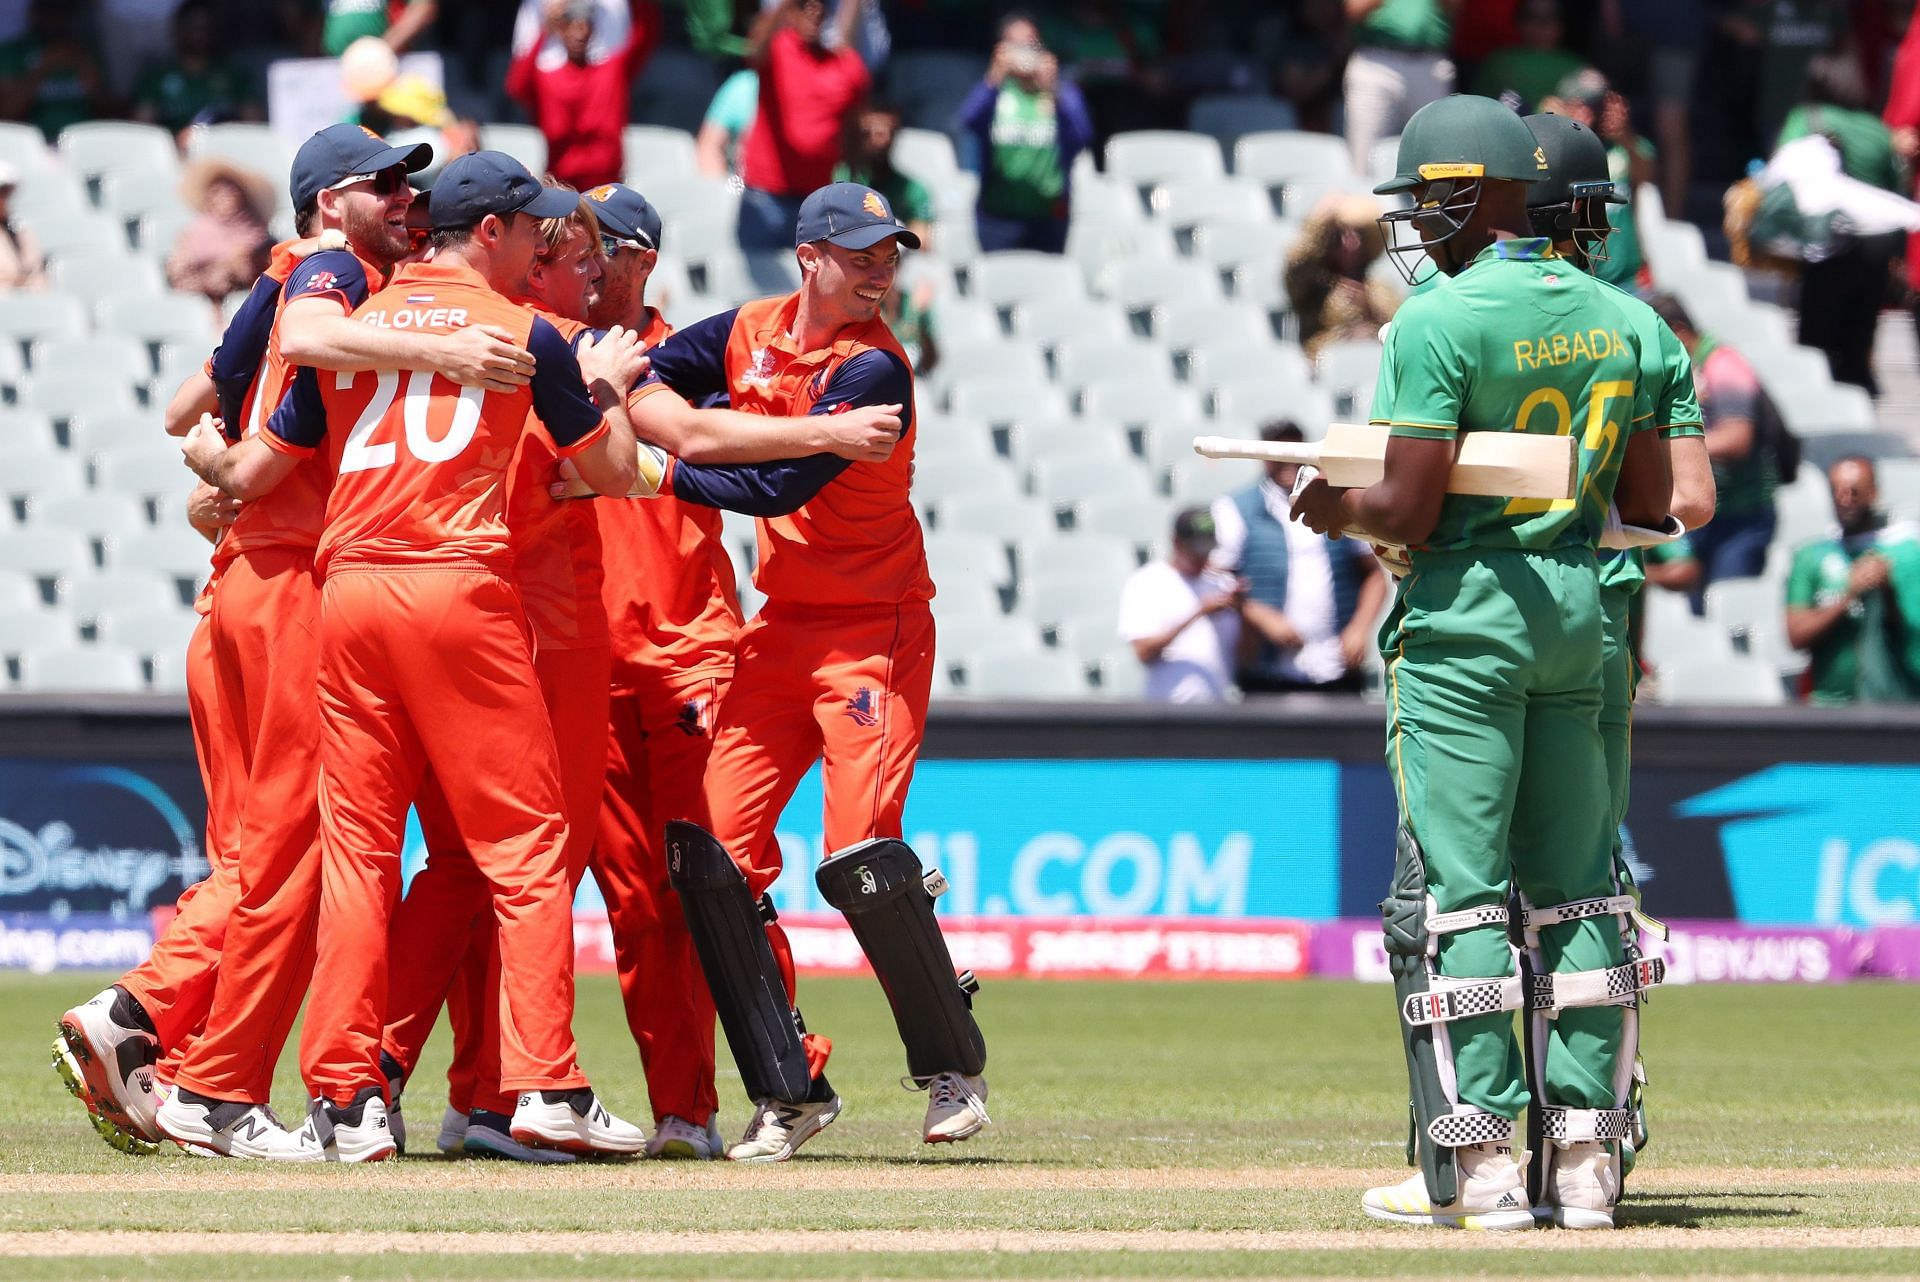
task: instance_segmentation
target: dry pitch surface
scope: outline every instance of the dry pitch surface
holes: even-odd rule
[[[906,1094],[883,1000],[870,983],[814,982],[803,992],[811,1023],[835,1037],[834,1077],[849,1106],[844,1118],[785,1167],[626,1163],[539,1169],[422,1157],[366,1168],[282,1168],[112,1154],[92,1136],[44,1063],[54,1017],[100,978],[0,978],[0,1276],[10,1278],[312,1278],[1516,1276],[1675,1277],[1920,1276],[1919,991],[1891,986],[1808,989],[1702,988],[1658,994],[1649,1020],[1655,1135],[1615,1234],[1456,1235],[1372,1224],[1354,1201],[1365,1184],[1401,1177],[1398,1049],[1385,990],[1349,985],[992,984],[978,1006],[992,1047],[995,1129],[969,1145],[923,1152],[915,1130],[924,1097]],[[585,980],[578,1019],[586,1065],[615,1111],[644,1114],[644,1091],[610,983]],[[431,1150],[447,1047],[436,1043],[406,1096],[415,1149]],[[733,1132],[745,1118],[736,1078],[721,1078],[723,1127]],[[284,1074],[278,1098],[290,1107],[299,1087]]]

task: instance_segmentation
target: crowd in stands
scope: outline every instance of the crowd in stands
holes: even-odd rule
[[[1920,307],[1920,253],[1908,253],[1920,136],[1920,37],[1907,0],[1044,0],[1024,5],[938,0],[32,0],[0,5],[0,119],[35,127],[53,147],[73,125],[120,118],[154,125],[175,139],[177,203],[130,195],[98,167],[86,174],[91,205],[126,220],[132,248],[173,292],[226,306],[289,231],[282,173],[207,143],[219,131],[270,118],[269,69],[284,59],[333,57],[378,72],[376,89],[343,110],[383,135],[433,141],[438,165],[481,146],[506,147],[581,190],[619,178],[670,188],[659,201],[683,264],[659,282],[669,313],[787,287],[793,214],[806,191],[845,178],[880,190],[927,246],[888,301],[889,318],[923,378],[923,453],[945,457],[932,432],[944,422],[990,435],[995,467],[1072,529],[1121,538],[1140,564],[1101,601],[1123,644],[1040,610],[1016,646],[1068,650],[1097,690],[1181,699],[1367,688],[1378,679],[1369,641],[1389,586],[1357,543],[1307,547],[1284,518],[1286,482],[1254,470],[1199,473],[1177,448],[1197,420],[1225,419],[1237,432],[1318,435],[1328,419],[1366,413],[1378,341],[1405,289],[1384,264],[1372,181],[1412,111],[1457,88],[1580,119],[1604,138],[1624,204],[1596,274],[1655,300],[1693,354],[1721,500],[1715,521],[1649,565],[1649,657],[1699,642],[1828,702],[1920,687],[1920,596],[1905,573],[1905,523],[1872,513],[1877,470],[1893,517],[1920,515],[1903,439],[1842,385],[1881,393],[1873,356],[1883,306]],[[32,166],[0,150],[0,291],[58,291],[85,276],[46,225],[67,206],[34,200]],[[1099,417],[1124,425],[1127,460],[1153,487],[1124,534],[1061,477],[1067,425]],[[1011,614],[1030,613],[1023,538],[1009,529],[990,578]],[[1060,256],[1077,268],[1068,284],[1035,266],[981,271],[1002,250]],[[150,379],[184,366],[185,351],[150,344]],[[1247,394],[1256,371],[1295,389],[1290,402]],[[934,519],[931,533],[955,546],[983,530]],[[39,353],[0,351],[0,388]],[[1764,627],[1749,604],[1728,613],[1749,587],[1775,603]],[[1026,412],[1003,406],[1020,380],[1044,393]],[[1809,156],[1847,184],[1806,186]],[[955,662],[956,693],[987,690]],[[1837,513],[1840,541],[1810,537]],[[1108,464],[1104,439],[1080,464]]]

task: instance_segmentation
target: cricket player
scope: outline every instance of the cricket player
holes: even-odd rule
[[[903,405],[906,432],[885,463],[855,463],[827,454],[756,472],[675,464],[669,473],[673,495],[759,516],[757,585],[769,602],[740,634],[733,680],[721,706],[703,791],[711,829],[680,822],[668,826],[668,868],[755,1113],[730,1159],[780,1162],[836,1118],[841,1104],[823,1072],[831,1043],[805,1030],[793,1002],[792,953],[765,897],[783,864],[775,829],[781,810],[812,762],[824,758],[825,840],[832,853],[816,875],[826,900],[845,912],[892,1002],[914,1080],[931,1091],[923,1137],[930,1142],[965,1140],[987,1125],[984,1043],[970,1013],[969,977],[955,977],[918,859],[899,839],[905,798],[923,731],[932,674],[932,586],[911,498],[912,390],[910,363],[878,314],[897,272],[900,251],[918,243],[877,191],[846,182],[815,190],[802,204],[795,237],[803,284],[794,295],[751,303],[675,333],[652,350],[652,372],[632,408],[638,432],[650,436],[649,417],[686,399],[726,393],[736,409],[765,414],[835,414],[856,405]]]
[[[1604,143],[1589,129],[1562,115],[1538,114],[1525,118],[1549,165],[1549,176],[1528,186],[1528,203],[1535,233],[1550,238],[1563,259],[1586,272],[1594,258],[1604,257],[1611,228],[1606,205],[1623,201],[1615,192]],[[1667,446],[1673,478],[1672,514],[1685,529],[1699,528],[1713,517],[1715,490],[1690,360],[1684,346],[1649,305],[1623,291],[1616,300],[1637,331],[1642,355],[1641,380],[1649,390],[1659,431]],[[1600,724],[1612,801],[1615,897],[1639,898],[1619,838],[1628,803],[1632,703],[1640,669],[1630,636],[1630,614],[1645,580],[1642,550],[1636,547],[1601,553],[1600,592],[1604,615],[1603,694]],[[1590,1164],[1614,1199],[1646,1135],[1640,1096],[1644,1075],[1638,1056],[1639,1010],[1628,1011],[1617,1071],[1623,1073],[1617,1104],[1634,1114],[1630,1134],[1609,1143],[1576,1143],[1534,1135],[1539,1180],[1569,1179],[1590,1190],[1594,1181],[1565,1174],[1578,1161]],[[1627,915],[1620,916],[1623,948],[1630,959],[1639,958],[1639,932]],[[1556,1200],[1561,1219],[1580,1212],[1567,1204],[1575,1189]],[[1538,1078],[1539,1047],[1530,1047],[1535,1091],[1544,1089]]]
[[[529,413],[597,491],[625,494],[635,481],[637,452],[623,423],[609,423],[588,393],[579,364],[558,331],[504,296],[521,293],[540,240],[540,220],[573,210],[575,195],[544,188],[511,157],[484,151],[460,158],[439,175],[431,202],[435,259],[406,266],[353,316],[363,326],[445,334],[475,324],[505,332],[539,362],[529,384],[506,394],[454,387],[425,369],[318,378],[306,370],[264,434],[221,452],[199,429],[186,439],[187,460],[204,477],[241,497],[269,492],[324,442],[336,475],[315,565],[325,582],[320,620],[322,880],[316,976],[302,1047],[302,1073],[319,1098],[296,1142],[344,1161],[378,1160],[394,1152],[378,1055],[386,991],[386,935],[407,811],[429,766],[493,894],[502,967],[502,1086],[519,1093],[512,1128],[515,1139],[589,1151],[622,1146],[638,1131],[606,1113],[575,1063],[565,818],[553,734],[539,694],[524,611],[509,579],[504,489]],[[614,401],[641,366],[631,337],[611,334],[595,355],[594,379]]]
[[[1320,532],[1365,531],[1409,548],[1409,567],[1383,635],[1389,710],[1387,757],[1400,807],[1395,876],[1383,913],[1409,1065],[1417,1174],[1402,1184],[1368,1190],[1361,1203],[1369,1216],[1415,1224],[1494,1230],[1530,1228],[1536,1221],[1513,1145],[1514,1124],[1530,1097],[1510,1012],[1523,1006],[1549,1021],[1544,1057],[1546,1134],[1585,1140],[1620,1126],[1615,1087],[1624,1010],[1650,973],[1625,964],[1612,908],[1612,823],[1599,718],[1604,628],[1594,550],[1613,501],[1625,523],[1655,527],[1666,518],[1670,487],[1641,372],[1638,337],[1612,292],[1560,260],[1549,241],[1531,235],[1526,188],[1549,174],[1545,156],[1519,118],[1492,99],[1455,95],[1421,109],[1403,132],[1395,177],[1375,190],[1415,202],[1383,219],[1389,233],[1410,222],[1418,243],[1389,245],[1398,256],[1422,252],[1447,280],[1404,304],[1387,336],[1373,417],[1392,431],[1380,483],[1338,492],[1317,479],[1297,499],[1294,514]],[[1444,488],[1459,433],[1472,431],[1579,433],[1575,498],[1533,501],[1448,495]],[[1507,935],[1510,891],[1523,903],[1525,930],[1538,935],[1546,972],[1524,989]],[[1572,1190],[1564,1179],[1548,1190],[1583,1207],[1605,1201],[1604,1189]]]

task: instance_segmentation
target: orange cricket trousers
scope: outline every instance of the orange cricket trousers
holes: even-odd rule
[[[934,666],[934,622],[925,601],[894,606],[850,608],[769,604],[740,633],[734,678],[723,704],[703,788],[714,834],[741,867],[753,895],[763,894],[783,867],[775,827],[796,786],[817,758],[823,762],[824,836],[829,853],[876,836],[901,837],[905,800],[924,732]],[[767,930],[791,998],[795,989],[791,948],[777,922]]]
[[[186,670],[190,722],[206,801],[205,850],[211,873],[184,891],[177,903],[177,910],[146,961],[123,975],[119,982],[153,1018],[163,1057],[157,1071],[162,1080],[170,1081],[186,1051],[203,1028],[212,1003],[216,975],[229,915],[239,895],[239,875],[233,859],[232,827],[237,808],[227,762],[231,746],[219,717],[211,618],[203,614],[189,641]]]
[[[389,987],[382,1047],[410,1075],[444,1004],[455,1032],[453,1062],[449,1070],[449,1103],[465,1112],[475,1107],[511,1112],[512,1101],[499,1087],[497,1020],[490,1009],[499,990],[488,885],[470,858],[436,778],[430,773],[415,804],[428,850],[428,864],[414,879],[395,912],[389,932]],[[605,768],[610,651],[604,646],[572,649],[538,648],[534,667],[556,743],[568,831],[565,853],[570,886],[577,888],[593,846]],[[485,980],[490,963],[496,970],[492,985]]]
[[[235,846],[240,896],[229,918],[206,1031],[182,1062],[175,1081],[196,1092],[220,1099],[267,1103],[273,1071],[299,1009],[312,972],[315,916],[319,881],[317,780],[320,730],[317,699],[319,587],[310,550],[266,546],[244,552],[227,566],[210,616],[218,682],[218,716],[233,738],[242,775]]]
[[[491,887],[501,958],[501,1086],[508,1091],[583,1087],[570,1025],[573,1005],[570,894],[565,858],[567,831],[554,735],[537,684],[529,630],[513,584],[481,566],[334,567],[323,589],[320,688],[322,735],[320,794],[322,844],[319,955],[301,1051],[304,1076],[314,1092],[345,1106],[362,1087],[385,1084],[378,1063],[389,983],[388,929],[398,896],[406,816],[431,766],[464,849]]]
[[[612,701],[606,779],[593,870],[605,898],[627,1023],[638,1045],[656,1123],[671,1115],[704,1127],[716,1107],[714,1005],[666,869],[663,837],[668,820],[709,821],[701,789],[712,746],[711,730],[731,674],[724,672],[691,681],[619,693]]]

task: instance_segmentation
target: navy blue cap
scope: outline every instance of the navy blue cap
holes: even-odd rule
[[[889,237],[897,237],[903,246],[916,250],[920,248],[920,239],[895,217],[888,201],[877,191],[858,183],[843,182],[831,184],[816,190],[806,197],[799,211],[796,233],[796,246],[825,240],[844,248],[857,250],[868,248]]]
[[[431,164],[433,148],[425,143],[396,147],[374,132],[359,125],[343,123],[327,127],[312,135],[297,151],[291,169],[289,192],[296,211],[312,205],[318,192],[354,175],[375,173],[401,165],[411,174]]]
[[[662,221],[659,214],[647,199],[637,191],[623,183],[610,183],[586,191],[585,196],[604,232],[617,238],[634,240],[651,249],[661,249]]]
[[[434,229],[474,227],[488,214],[500,216],[523,212],[537,218],[561,218],[577,210],[580,194],[569,188],[547,188],[521,163],[503,152],[483,150],[464,155],[447,164],[436,180],[429,196],[429,212]]]

